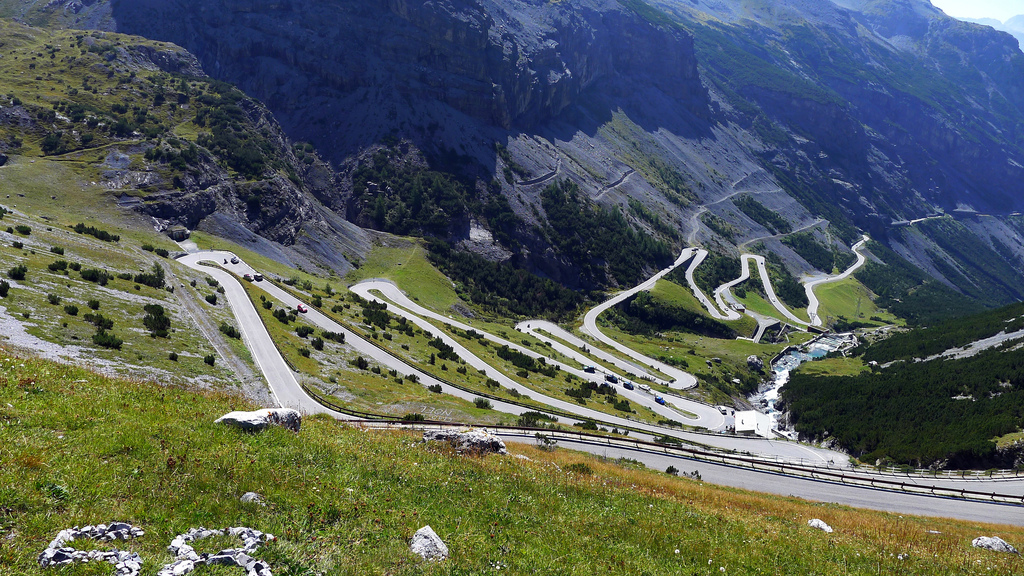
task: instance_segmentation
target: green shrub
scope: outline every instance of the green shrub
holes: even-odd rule
[[[92,339],[93,343],[104,348],[120,350],[123,344],[123,340],[110,333],[106,332],[103,328],[100,328],[97,333],[93,335]]]
[[[77,316],[79,310],[77,306],[72,304],[64,305],[64,310],[68,315],[73,316]]]
[[[204,358],[204,363],[205,363],[210,366],[214,366],[215,362],[215,356],[211,354],[212,355],[206,355]]]
[[[312,339],[311,344],[314,349],[321,352],[324,348],[324,340],[319,337]]]
[[[219,328],[221,332],[230,338],[237,339],[241,338],[241,335],[238,329],[226,323],[221,323],[220,328]]]
[[[298,350],[299,354],[304,357],[309,358],[312,352],[308,349],[310,348],[303,347]]]
[[[148,244],[144,244],[140,247],[145,251],[152,252],[154,251],[154,246],[151,246],[153,245],[146,243]]]
[[[167,316],[163,307],[156,304],[149,304],[144,307],[146,314],[143,319],[143,324],[150,332],[153,337],[159,337],[168,338],[171,323],[170,318]]]
[[[9,270],[7,273],[8,277],[13,280],[24,280],[28,269],[25,265],[17,265]]]
[[[15,241],[13,242],[12,243],[12,247],[16,249],[22,249],[24,246],[23,242]]]
[[[9,283],[5,280],[0,280],[0,298],[6,298],[8,295],[10,287]]]
[[[174,352],[170,352],[168,356],[169,360],[172,361],[176,362],[178,359],[178,354]]]
[[[431,392],[439,394],[442,393],[442,386],[439,384],[433,384],[435,385],[428,386],[427,389]]]
[[[55,246],[54,246],[50,248],[50,252],[59,255],[64,255],[65,251],[63,247]]]
[[[474,404],[477,408],[482,409],[491,409],[492,405],[489,400],[485,398],[478,397],[474,399]]]
[[[169,256],[169,251],[165,249],[161,248],[157,248],[155,251],[156,254],[161,257],[166,258]]]
[[[109,242],[119,242],[121,236],[117,235],[113,235],[107,232],[91,226],[87,226],[82,223],[74,225],[74,231],[79,234],[85,234],[90,235],[102,241]]]
[[[18,225],[14,227],[16,232],[20,234],[25,236],[30,235],[31,231],[31,227],[24,225]]]
[[[77,271],[76,272],[81,270],[81,264],[76,262],[71,262],[73,263],[69,263],[68,268],[73,271]]]
[[[305,338],[314,332],[314,328],[307,326],[297,326],[296,331],[297,335],[302,338]]]
[[[94,310],[98,310],[100,307],[100,303],[98,300],[92,299],[87,302],[87,306],[91,309]]]
[[[107,272],[96,269],[83,269],[80,273],[81,278],[87,281],[96,283],[102,286],[106,285],[111,277]]]
[[[55,294],[51,293],[47,295],[47,299],[50,305],[59,305],[61,301],[61,297]]]
[[[58,260],[48,265],[48,269],[53,272],[63,271],[67,269],[68,265],[66,261],[62,260]]]
[[[217,305],[217,295],[215,294],[210,294],[206,296],[205,295],[205,299],[209,304],[213,305]]]

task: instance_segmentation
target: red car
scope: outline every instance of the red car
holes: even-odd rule
[[[251,275],[247,273],[243,275],[243,279],[251,282],[253,279],[252,275]]]
[[[297,311],[301,313],[305,313],[308,312],[308,308],[301,304],[300,303],[297,307]]]

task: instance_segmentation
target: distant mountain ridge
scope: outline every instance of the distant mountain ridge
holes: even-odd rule
[[[1008,33],[1015,37],[1020,44],[1022,51],[1024,51],[1024,14],[1009,19],[1004,23],[996,19],[990,18],[975,19],[967,18],[958,18],[961,20],[992,27],[996,30]]]

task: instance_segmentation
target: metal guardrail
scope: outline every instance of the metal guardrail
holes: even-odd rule
[[[775,474],[805,478],[813,481],[826,482],[926,496],[990,502],[1024,506],[1024,495],[1016,495],[894,481],[856,474],[846,470],[824,469],[781,462],[773,462],[745,456],[714,452],[681,446],[675,446],[639,440],[631,440],[595,435],[582,432],[511,426],[488,426],[483,428],[499,433],[504,431],[526,436],[540,437],[556,440],[567,440],[594,445],[619,447],[630,450],[650,452],[711,463],[742,467]],[[350,424],[367,428],[435,430],[467,427],[462,425],[433,422],[384,422],[376,420],[350,422]]]

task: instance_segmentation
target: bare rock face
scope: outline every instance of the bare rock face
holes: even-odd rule
[[[215,423],[222,423],[236,426],[248,431],[260,431],[271,425],[278,425],[298,433],[301,426],[301,414],[293,409],[277,408],[275,409],[263,409],[251,412],[239,411],[231,412],[217,419]]]
[[[449,555],[449,551],[446,545],[429,525],[418,530],[414,535],[410,544],[410,548],[412,552],[421,556],[424,560],[433,561],[445,560]]]
[[[747,357],[747,361],[748,365],[752,370],[759,371],[764,369],[764,362],[761,358],[756,355],[751,355]]]
[[[424,433],[424,441],[440,441],[449,443],[460,451],[478,454],[494,453],[504,455],[508,454],[506,446],[500,438],[482,429],[473,429],[471,430],[448,430],[428,431]]]
[[[992,551],[1019,555],[1018,551],[1015,547],[998,537],[986,537],[982,536],[974,539],[971,546]]]
[[[173,4],[156,0],[137,0],[112,6],[119,31],[174,42],[196,54],[210,75],[232,82],[267,103],[293,138],[311,140],[321,150],[331,150],[336,162],[404,124],[456,123],[460,114],[475,120],[474,131],[484,126],[530,128],[551,119],[579,101],[584,91],[603,79],[625,79],[623,85],[654,84],[675,100],[707,102],[707,93],[700,80],[692,39],[681,29],[657,26],[612,0],[582,0],[574,2],[530,2],[522,0],[389,0],[385,2],[298,0],[184,0]]]

